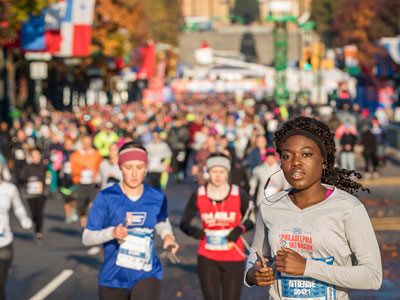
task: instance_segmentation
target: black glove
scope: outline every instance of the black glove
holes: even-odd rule
[[[228,234],[227,239],[230,242],[236,242],[236,241],[240,236],[242,233],[242,227],[240,226],[236,226],[236,227],[232,229],[230,233]]]

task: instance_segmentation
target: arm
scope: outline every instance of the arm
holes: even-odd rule
[[[183,232],[190,236],[191,236],[196,239],[200,239],[204,236],[204,231],[201,229],[191,224],[193,220],[196,216],[198,212],[198,209],[196,204],[197,198],[197,194],[195,191],[191,196],[183,214],[180,224],[180,227]]]
[[[91,208],[89,212],[87,226],[84,231],[82,237],[82,243],[86,246],[90,246],[105,243],[114,239],[114,231],[115,227],[106,227],[106,218],[108,214],[108,206],[101,193],[99,193],[96,197]]]
[[[13,192],[11,201],[12,201],[13,210],[15,215],[18,219],[21,225],[24,229],[30,229],[32,226],[32,222],[30,218],[29,218],[26,210],[22,202],[17,189],[14,185],[13,187]]]
[[[105,243],[114,239],[113,232],[115,227],[110,227],[100,230],[92,230],[85,228],[82,237],[82,241],[83,245],[88,246],[92,246],[101,244]]]
[[[268,243],[268,232],[262,218],[261,210],[264,206],[261,206],[256,218],[255,234],[254,235],[252,247],[253,250],[258,251],[263,255],[270,255],[270,249]],[[257,258],[255,252],[252,251],[249,256],[247,260],[246,269],[244,278],[244,282],[247,287],[251,287],[256,284],[256,282],[252,282],[248,279],[254,279],[251,273],[255,274],[255,269],[259,269],[256,265]],[[268,285],[272,284],[267,279]],[[256,285],[261,285],[260,283]],[[267,271],[270,272],[271,270]]]
[[[173,236],[173,233],[171,224],[169,220],[169,218],[168,218],[164,221],[162,221],[156,224],[155,228],[158,235],[159,234],[161,238],[161,239],[165,239],[166,235],[170,235]]]
[[[312,260],[307,260],[304,276],[309,277],[342,287],[346,288],[361,289],[371,289],[378,290],[382,282],[382,267],[379,247],[374,233],[373,228],[366,210],[362,204],[352,209],[345,221],[345,230],[349,245],[356,257],[358,262],[357,266],[336,266],[328,265],[323,262]]]
[[[255,193],[256,195],[256,190],[258,183],[258,177],[256,173],[254,172],[257,170],[253,170],[253,173],[251,178],[249,182],[250,186],[250,189],[249,194],[254,200]]]
[[[163,202],[160,211],[159,215],[157,217],[156,231],[159,233],[164,242],[163,244],[163,248],[166,249],[170,247],[172,248],[172,253],[176,254],[175,253],[179,250],[179,246],[175,240],[175,238],[173,234],[171,225],[168,218],[167,205],[167,199],[165,195],[164,194]]]

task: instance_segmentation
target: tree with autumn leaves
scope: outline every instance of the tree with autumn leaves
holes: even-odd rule
[[[180,0],[154,0],[150,1],[140,0],[97,0],[96,3],[94,24],[93,25],[93,48],[107,56],[123,56],[131,51],[138,45],[143,43],[147,38],[151,38],[157,41],[176,45],[178,40],[179,30],[179,26],[181,17]]]
[[[179,0],[96,0],[95,12],[93,28],[93,43],[94,49],[100,51],[107,56],[120,56],[130,51],[148,37],[152,37],[154,40],[175,45],[177,44],[181,17],[181,4]],[[0,46],[4,46],[18,40],[18,33],[23,23],[28,19],[30,15],[37,15],[47,6],[52,3],[57,2],[57,0],[0,0],[0,42]]]
[[[341,47],[349,44],[353,44],[357,46],[359,51],[359,60],[362,65],[372,66],[374,62],[374,56],[378,48],[377,42],[381,37],[390,36],[395,36],[400,34],[400,28],[398,18],[400,11],[400,2],[397,0],[314,0],[312,3],[311,12],[313,20],[317,23],[316,29],[326,44],[330,46]]]

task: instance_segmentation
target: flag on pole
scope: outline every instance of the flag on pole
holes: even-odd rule
[[[59,56],[70,57],[77,57],[88,56],[90,53],[90,49],[92,33],[92,28],[94,9],[95,0],[67,0],[67,6],[65,16],[61,25],[61,43],[60,50],[58,53]]]
[[[66,8],[66,1],[60,1],[53,4],[46,8],[37,16],[32,16],[23,24],[21,32],[21,49],[28,51],[48,52],[53,53],[59,51],[61,39],[60,31],[61,23],[64,17]]]

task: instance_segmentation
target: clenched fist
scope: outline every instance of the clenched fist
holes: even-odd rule
[[[275,280],[274,272],[272,268],[270,267],[262,267],[261,263],[257,260],[255,264],[254,264],[252,268],[250,268],[246,275],[246,280],[249,284],[254,285],[261,286],[259,287],[268,286],[274,284]]]
[[[118,226],[114,228],[113,233],[113,237],[119,240],[121,240],[123,239],[128,235],[128,231],[126,227],[125,227],[121,224],[118,225]]]
[[[299,254],[291,249],[283,247],[282,246],[282,250],[277,251],[277,253],[275,259],[277,270],[280,272],[289,274],[294,275],[303,275],[305,270],[306,264],[306,259],[304,258]]]

